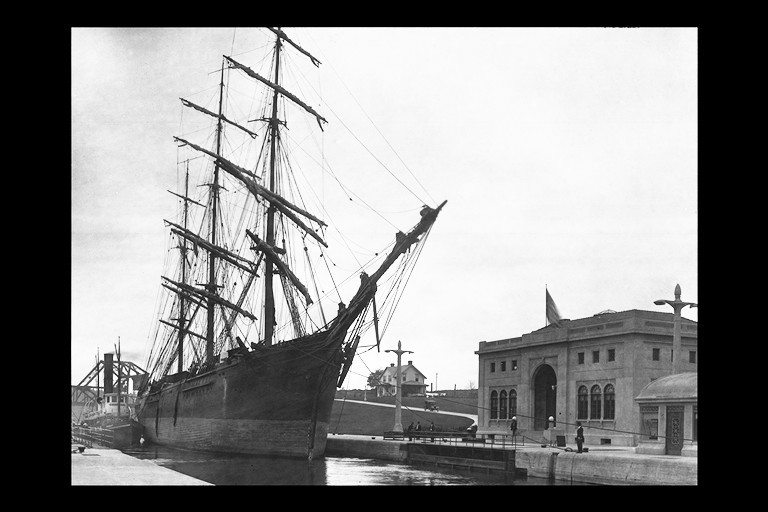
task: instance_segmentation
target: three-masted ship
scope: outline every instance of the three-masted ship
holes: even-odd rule
[[[166,222],[179,259],[168,257],[162,281],[159,316],[147,365],[150,377],[139,393],[137,413],[145,438],[154,443],[189,449],[316,458],[324,453],[335,389],[341,386],[355,357],[362,334],[373,324],[379,344],[379,317],[383,308],[376,305],[377,284],[385,280],[394,283],[385,297],[396,297],[404,283],[400,275],[410,270],[444,202],[437,207],[423,206],[417,223],[406,233],[398,231],[393,242],[358,272],[359,286],[346,304],[340,299],[333,318],[326,318],[315,276],[321,261],[331,273],[325,253],[327,222],[309,211],[292,170],[285,143],[287,105],[300,110],[322,128],[327,119],[281,84],[281,52],[296,51],[318,66],[320,62],[278,28],[269,29],[275,37],[268,78],[230,56],[223,56],[217,92],[219,109],[214,110],[182,98],[183,111],[212,121],[213,136],[205,142],[192,142],[195,134],[173,137],[186,159],[178,162],[185,170],[182,189],[171,193],[179,198],[179,219]],[[261,116],[251,120],[257,127],[247,127],[226,112],[225,83],[232,72],[262,88]],[[234,139],[262,142],[255,164],[235,163]],[[189,162],[201,163],[200,184],[190,190]],[[309,278],[307,282],[298,275],[299,266]],[[315,298],[308,287],[313,282]]]

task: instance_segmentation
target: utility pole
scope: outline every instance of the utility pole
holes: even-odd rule
[[[680,300],[681,294],[681,286],[677,284],[674,291],[675,296],[675,300],[668,300],[660,299],[653,302],[657,305],[669,305],[673,307],[674,312],[672,356],[673,368],[673,374],[681,373],[683,360],[682,353],[681,330],[681,310],[686,306],[690,306],[691,308],[698,307],[697,303],[684,302]],[[676,359],[674,354],[677,354]]]
[[[385,350],[385,352],[393,352],[397,354],[396,383],[396,393],[395,416],[395,423],[392,431],[403,433],[401,414],[401,401],[402,397],[401,376],[401,357],[403,353],[413,353],[413,351],[401,350],[401,341],[398,340],[398,350]]]
[[[117,373],[117,415],[119,419],[121,412],[121,387],[120,383],[121,375],[121,365],[120,342],[120,338],[118,335],[118,344],[116,348],[118,364]]]

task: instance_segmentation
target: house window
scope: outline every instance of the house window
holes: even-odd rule
[[[509,393],[509,413],[510,417],[515,416],[516,416],[517,402],[517,397],[516,390],[512,389]]]
[[[501,390],[499,397],[499,419],[507,419],[507,393],[505,390]]]
[[[597,385],[592,386],[590,393],[590,419],[601,419],[601,390],[600,386],[596,384]]]
[[[579,419],[588,419],[588,404],[589,400],[588,395],[588,391],[586,386],[581,386],[578,391],[577,410]]]
[[[495,372],[495,362],[491,362],[490,365],[490,370],[492,373]]]
[[[518,369],[517,361],[516,360],[512,360],[511,366],[511,370],[514,371]]]
[[[416,382],[420,381],[419,380],[418,376],[416,376],[415,379]]]
[[[578,355],[578,364],[584,364],[584,352],[579,352]]]
[[[607,420],[611,420],[615,419],[615,391],[613,385],[609,384],[604,387],[604,405],[603,418]]]
[[[608,349],[608,354],[607,359],[610,363],[611,362],[615,361],[615,349]]]
[[[689,351],[689,362],[692,363],[696,363],[696,351]]]
[[[653,348],[652,355],[652,360],[655,361],[659,361],[660,359],[660,349],[658,348]]]
[[[592,362],[595,363],[599,363],[599,356],[600,352],[598,351],[593,351],[592,354]]]
[[[491,419],[497,419],[498,413],[498,394],[495,390],[491,392],[490,407]]]
[[[506,371],[506,361],[502,361],[501,364],[501,370],[502,372]]]

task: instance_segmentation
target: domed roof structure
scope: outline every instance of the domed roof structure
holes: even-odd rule
[[[670,375],[654,380],[644,387],[636,398],[637,401],[662,401],[666,402],[673,401],[693,401],[697,400],[697,372],[687,372]]]

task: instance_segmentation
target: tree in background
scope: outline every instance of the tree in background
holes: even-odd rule
[[[380,381],[385,369],[380,369],[375,371],[370,374],[367,380],[367,384],[369,388],[373,388],[380,384]]]

